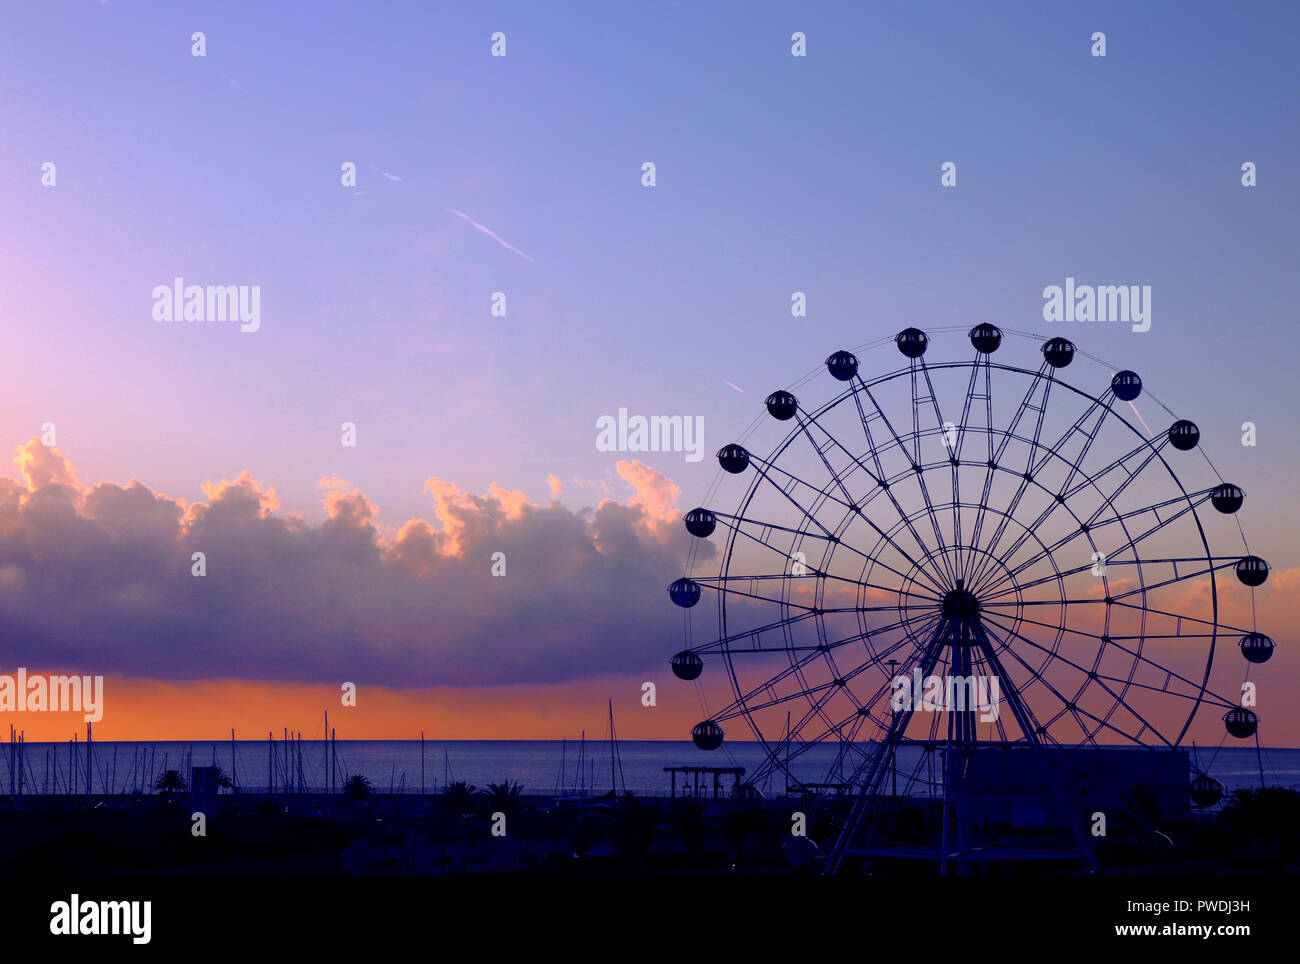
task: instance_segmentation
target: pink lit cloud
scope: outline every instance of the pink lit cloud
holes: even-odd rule
[[[679,487],[644,462],[618,463],[627,494],[584,508],[534,504],[524,493],[493,484],[480,496],[436,477],[424,485],[432,500],[430,516],[380,527],[380,507],[340,477],[321,479],[326,520],[312,525],[299,513],[283,510],[275,489],[246,471],[201,487],[205,501],[186,503],[140,483],[81,482],[69,458],[33,439],[17,450],[18,478],[0,478],[0,664],[63,667],[88,672],[177,680],[219,678],[415,686],[559,682],[659,665],[681,640],[680,612],[667,601],[665,585],[680,574],[689,547],[676,504]],[[507,576],[492,576],[493,553],[505,553]],[[191,575],[195,552],[205,556],[206,576]],[[559,479],[551,477],[552,496],[560,495]]]

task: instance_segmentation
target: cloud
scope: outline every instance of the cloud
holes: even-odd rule
[[[681,639],[681,613],[666,599],[665,586],[680,574],[690,547],[676,505],[679,487],[641,461],[617,464],[629,493],[582,509],[534,504],[523,492],[493,485],[482,495],[435,477],[424,484],[432,500],[430,516],[380,527],[380,507],[340,477],[321,479],[326,520],[312,525],[299,513],[283,512],[275,489],[247,472],[201,487],[206,501],[185,503],[138,482],[82,484],[68,458],[33,439],[18,449],[19,479],[0,478],[0,664],[176,680],[231,678],[338,685],[344,681],[399,687],[554,683],[659,666]],[[205,554],[206,577],[191,576],[193,553]],[[492,576],[493,553],[506,556],[506,576]]]
[[[34,491],[53,483],[58,484],[80,495],[84,495],[86,490],[80,483],[70,462],[56,448],[43,446],[34,440],[19,449],[19,454],[14,458],[27,489]]]
[[[204,483],[201,488],[210,501],[226,504],[254,507],[259,514],[268,516],[281,506],[274,489],[264,489],[245,469],[233,483],[223,479],[219,484]]]
[[[663,522],[675,522],[681,517],[675,503],[682,490],[669,479],[643,463],[639,459],[631,462],[620,460],[615,467],[618,474],[633,487],[634,493],[628,505],[643,507],[650,519]]]

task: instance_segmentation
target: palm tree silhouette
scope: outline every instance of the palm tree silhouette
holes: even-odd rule
[[[154,790],[164,795],[169,802],[176,794],[183,793],[187,788],[186,782],[178,770],[169,769],[160,772],[153,786]]]
[[[492,812],[512,812],[518,809],[521,803],[522,788],[521,784],[507,780],[502,783],[489,783],[487,787],[478,791],[477,795],[483,802],[485,808]]]
[[[440,792],[440,802],[442,809],[448,812],[461,815],[472,812],[475,808],[475,786],[462,781],[456,781],[443,786]]]
[[[355,802],[370,797],[373,792],[373,785],[365,776],[357,774],[349,777],[343,785],[343,796],[345,800]]]

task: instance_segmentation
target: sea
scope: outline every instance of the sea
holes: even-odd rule
[[[688,741],[619,741],[615,748],[608,740],[564,741],[337,741],[335,746],[335,789],[349,775],[362,774],[380,794],[434,792],[451,781],[462,781],[481,788],[490,783],[517,782],[525,794],[580,796],[630,791],[640,796],[668,796],[672,783],[665,767],[695,766],[738,767],[751,775],[765,760],[765,749],[758,743],[731,740],[716,752],[701,751]],[[89,767],[92,793],[147,791],[161,772],[174,768],[188,781],[191,767],[216,764],[244,790],[326,789],[330,778],[327,742],[307,740],[287,743],[280,739],[232,742],[228,741],[94,742]],[[21,776],[23,793],[86,793],[87,744],[83,743],[23,743],[20,761],[16,744],[0,744],[0,793],[11,793]],[[1188,749],[1195,767],[1220,781],[1227,791],[1264,785],[1300,789],[1300,748],[1225,747]],[[819,744],[791,761],[790,770],[802,782],[831,782],[838,747]],[[917,794],[934,785],[934,768],[916,747],[904,746],[898,752],[897,767],[900,790],[910,772],[918,774]],[[776,774],[757,786],[766,796],[785,792],[784,774]],[[694,788],[694,777],[676,776],[679,793],[685,780]],[[712,776],[701,777],[701,791],[711,790]],[[734,777],[722,776],[721,787],[729,791]]]

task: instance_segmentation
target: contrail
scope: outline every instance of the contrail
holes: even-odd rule
[[[462,212],[454,209],[447,209],[449,212],[454,214],[468,222],[473,226],[490,237],[505,248],[519,255],[529,261],[535,263],[535,259],[529,256],[501,238],[489,229]]]
[[[1131,400],[1129,403],[1135,414],[1142,423],[1149,434],[1151,433],[1150,426],[1147,424],[1138,411],[1134,403]]]
[[[737,391],[743,393],[744,390],[738,386],[728,380],[724,378],[723,381],[731,387]]]
[[[370,168],[385,177],[393,181],[399,182],[403,181],[401,177],[394,175],[380,169],[371,163]]]

